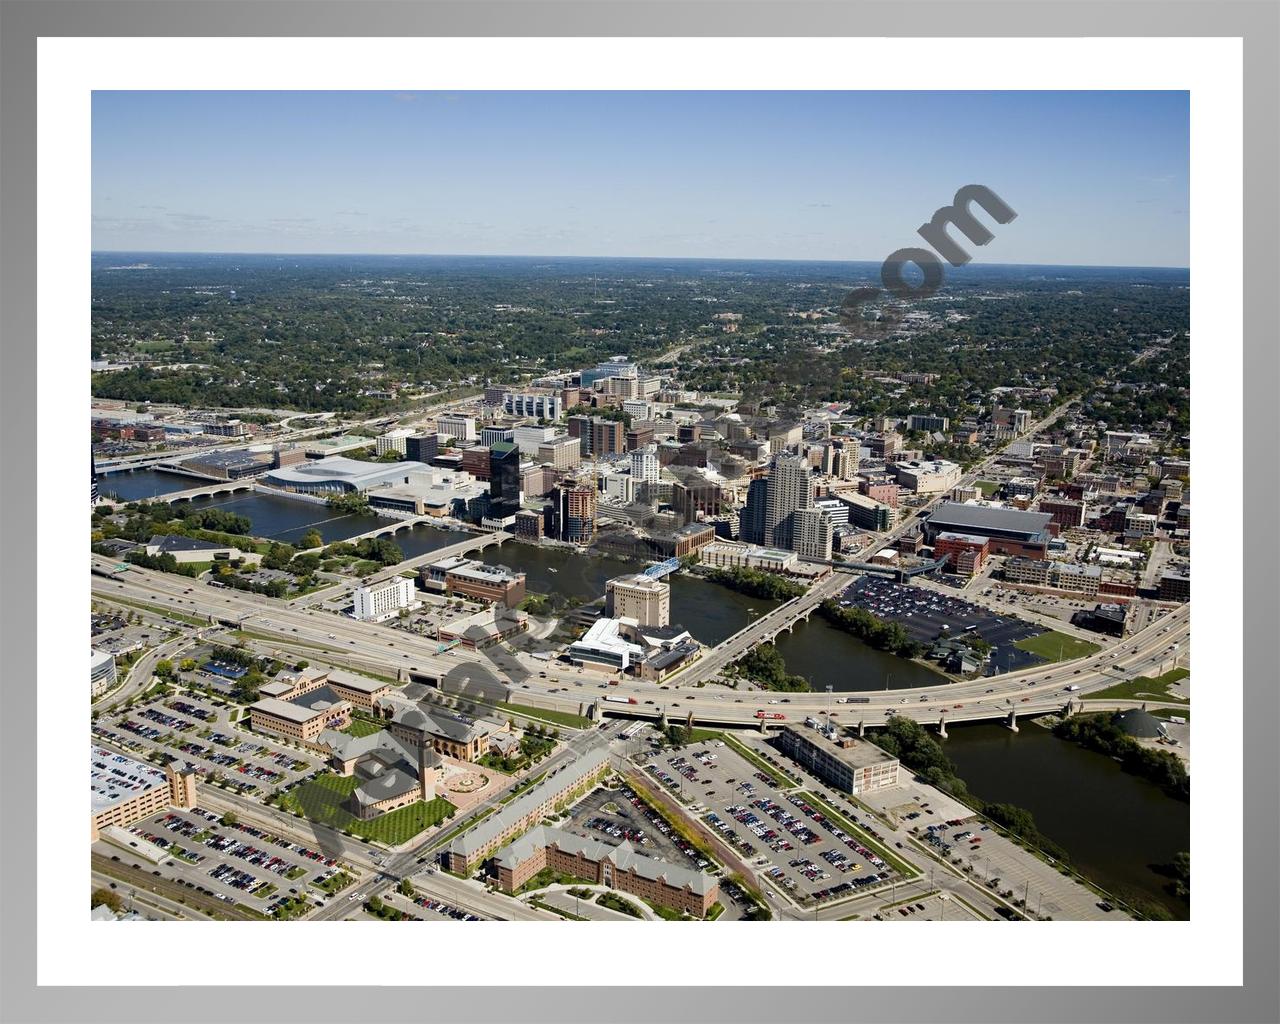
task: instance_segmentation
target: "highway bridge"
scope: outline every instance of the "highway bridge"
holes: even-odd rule
[[[788,722],[830,712],[844,725],[874,727],[896,713],[942,729],[950,722],[1006,719],[1064,710],[1065,706],[1134,676],[1156,674],[1189,650],[1190,606],[1181,606],[1132,636],[1111,642],[1093,656],[995,676],[956,682],[939,674],[937,685],[895,690],[866,689],[857,693],[860,703],[838,703],[833,694],[797,693],[783,695],[696,684],[711,679],[746,650],[795,622],[826,598],[836,576],[820,582],[807,595],[770,611],[665,684],[621,676],[618,686],[605,686],[605,677],[589,670],[543,660],[498,645],[481,651],[460,647],[438,654],[435,640],[313,608],[294,608],[267,597],[211,587],[182,577],[133,567],[115,579],[95,574],[90,578],[95,599],[119,598],[243,628],[288,643],[382,667],[383,674],[437,684],[446,677],[485,680],[507,686],[513,703],[535,695],[540,705],[573,712],[595,703],[602,714],[655,717],[664,711],[673,720],[712,725],[759,726],[758,710],[785,715]],[[605,689],[611,697],[635,699],[635,705],[601,701]],[[94,555],[94,565],[110,571],[117,563]],[[422,556],[422,562],[447,556],[448,548]],[[470,540],[494,539],[496,534]]]
[[[182,501],[187,501],[197,498],[244,492],[251,492],[255,490],[255,481],[251,478],[235,480],[214,481],[205,485],[167,494],[159,495],[146,499],[153,503],[166,503],[171,504]]]
[[[415,570],[420,567],[446,558],[478,553],[492,546],[500,546],[508,540],[512,539],[514,535],[508,532],[500,530],[484,534],[462,534],[463,539],[454,544],[415,556],[387,568],[366,578],[367,583],[381,582],[409,570]],[[404,529],[406,525],[400,524],[395,530]],[[380,531],[372,535],[382,535]]]

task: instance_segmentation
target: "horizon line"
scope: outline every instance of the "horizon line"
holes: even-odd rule
[[[154,249],[91,249],[91,256],[124,255],[195,256],[252,256],[345,258],[356,257],[483,259],[661,261],[830,264],[837,265],[859,264],[882,265],[885,260],[790,257],[686,256],[654,255],[576,255],[520,253],[349,252],[254,250],[176,250]],[[1175,264],[1115,264],[993,263],[973,260],[959,267],[947,266],[947,272],[975,267],[993,268],[1016,267],[1055,269],[1133,270],[1180,270],[1189,272],[1189,265]]]

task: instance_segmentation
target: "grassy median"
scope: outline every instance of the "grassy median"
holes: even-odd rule
[[[914,877],[920,873],[917,868],[907,863],[869,835],[865,829],[854,823],[843,813],[821,798],[809,791],[802,790],[795,795],[818,809],[826,816],[832,819],[843,831],[874,852],[900,875],[906,878]]]

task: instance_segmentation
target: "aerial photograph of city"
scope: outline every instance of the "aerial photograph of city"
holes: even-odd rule
[[[94,921],[827,922],[1190,920],[1190,390],[1189,93],[1183,92],[119,92],[94,93],[91,413],[91,908]]]

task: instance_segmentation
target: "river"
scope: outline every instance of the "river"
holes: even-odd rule
[[[203,479],[151,469],[141,469],[132,471],[98,475],[97,480],[100,493],[104,495],[117,495],[125,502],[136,501],[198,487],[210,482]]]
[[[1076,868],[1118,897],[1130,892],[1165,905],[1175,917],[1186,918],[1189,906],[1162,890],[1166,880],[1149,867],[1171,863],[1176,852],[1189,850],[1189,804],[1167,797],[1157,786],[1122,770],[1114,760],[1055,737],[1049,730],[1027,721],[1016,734],[997,724],[952,725],[943,747],[972,793],[989,801],[1010,803],[1030,810],[1040,831],[1068,851]]]

